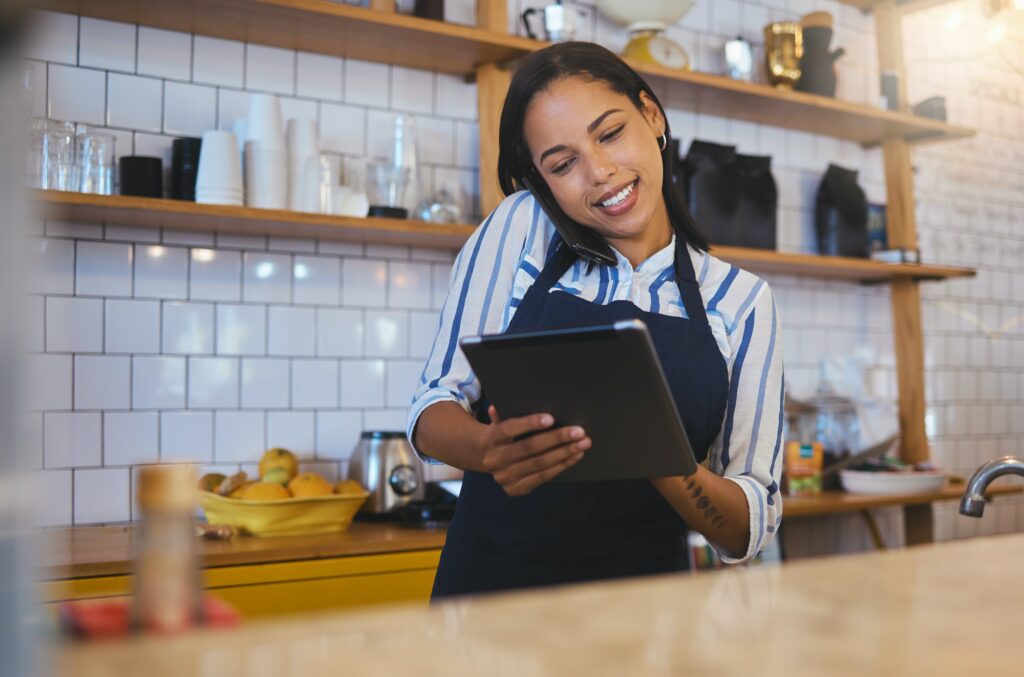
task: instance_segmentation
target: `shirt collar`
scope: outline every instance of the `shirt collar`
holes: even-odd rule
[[[617,258],[617,268],[621,271],[627,272],[648,277],[653,277],[659,275],[668,267],[674,265],[675,257],[675,250],[676,236],[674,232],[668,245],[657,251],[641,263],[634,269],[628,259],[615,248],[611,247]]]

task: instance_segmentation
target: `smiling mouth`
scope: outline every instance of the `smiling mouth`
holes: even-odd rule
[[[606,208],[612,208],[626,200],[636,187],[639,179],[635,179],[614,193],[607,193],[594,205]]]

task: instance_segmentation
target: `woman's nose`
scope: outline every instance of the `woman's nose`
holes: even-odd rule
[[[617,172],[617,165],[609,153],[602,149],[598,148],[592,152],[588,163],[591,177],[594,184],[598,185],[605,182]]]

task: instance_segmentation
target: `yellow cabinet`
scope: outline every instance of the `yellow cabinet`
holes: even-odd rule
[[[246,617],[268,616],[320,610],[349,608],[396,602],[428,602],[440,554],[440,549],[357,556],[352,556],[262,564],[210,567],[203,570],[203,588],[230,603]],[[37,585],[38,598],[46,604],[64,600],[115,597],[131,594],[132,575],[117,575],[77,578],[43,582]]]

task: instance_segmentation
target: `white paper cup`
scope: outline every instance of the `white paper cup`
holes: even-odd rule
[[[242,206],[244,203],[242,192],[210,190],[197,190],[195,202],[203,204]]]
[[[287,146],[289,157],[301,161],[308,157],[319,155],[319,144],[315,120],[308,118],[292,118],[287,121]]]
[[[244,152],[246,141],[247,120],[244,118],[238,118],[233,121],[232,126],[232,130],[235,136],[239,154],[240,162],[244,172]]]
[[[241,194],[243,187],[241,169],[235,136],[232,132],[211,130],[203,133],[196,184],[197,194],[203,191],[229,191]]]
[[[279,98],[275,96],[264,94],[250,94],[246,128],[246,142],[256,142],[258,148],[286,151]]]
[[[271,150],[259,147],[253,142],[247,142],[245,166],[246,205],[269,209],[288,209],[288,165],[285,150]]]

